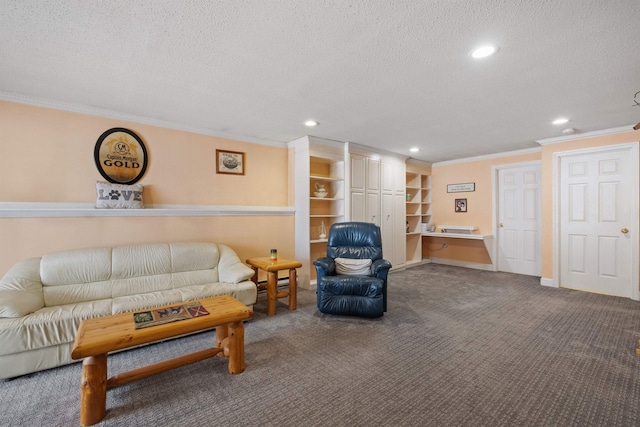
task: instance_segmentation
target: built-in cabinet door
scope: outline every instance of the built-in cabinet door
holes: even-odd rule
[[[381,204],[380,197],[380,160],[352,154],[351,157],[351,217],[352,221],[371,222],[381,226],[380,217]]]
[[[366,190],[369,192],[380,192],[380,161],[376,159],[368,158],[366,160],[366,173],[367,177],[366,182]]]
[[[394,204],[393,210],[394,214],[394,234],[393,232],[394,246],[393,259],[392,263],[395,267],[399,267],[405,265],[406,245],[406,205],[405,201],[406,199],[404,194],[395,193],[393,196]]]
[[[367,201],[365,198],[365,194],[361,192],[351,192],[351,221],[362,222],[368,222],[368,214],[366,209]]]
[[[367,175],[365,171],[367,169],[366,164],[365,158],[363,156],[351,155],[351,192],[357,192],[364,193],[365,189],[365,186],[369,186],[368,185]]]
[[[380,214],[381,210],[380,189],[380,161],[376,159],[367,158],[366,167],[367,165],[366,196],[366,222],[371,222],[381,226]]]
[[[379,226],[381,226],[381,214],[380,216],[381,209],[380,192],[367,192],[366,197],[366,207],[367,205],[366,213],[365,222],[369,222],[374,223]]]
[[[382,193],[382,221],[381,228],[383,248],[383,255],[385,259],[389,260],[394,268],[400,267],[405,264],[405,255],[406,245],[405,238],[406,234],[405,223],[405,200],[403,195],[399,194],[392,194]]]
[[[405,216],[405,197],[404,192],[406,184],[404,163],[376,159],[376,158],[352,154],[351,159],[351,220],[360,221],[375,223],[381,228],[383,248],[383,256],[392,263],[393,267],[403,266],[405,262],[406,241]]]
[[[394,260],[394,233],[395,227],[393,226],[394,212],[394,198],[393,194],[387,193],[382,193],[382,205],[381,231],[382,239],[383,257],[391,262],[393,267],[395,267]]]
[[[363,156],[351,155],[351,166],[351,220],[366,222],[367,220],[367,198],[365,197],[366,177],[366,160]]]
[[[381,164],[381,188],[382,192],[388,193],[392,193],[395,188],[395,179],[396,177],[393,163],[383,161]]]

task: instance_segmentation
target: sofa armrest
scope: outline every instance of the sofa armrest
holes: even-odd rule
[[[218,264],[219,280],[223,282],[235,284],[251,279],[254,274],[254,270],[243,263],[240,260],[234,251],[228,246],[219,244],[218,246],[220,253],[220,259]]]
[[[0,281],[0,317],[14,318],[18,318],[34,312],[44,307],[44,299],[42,285],[39,274],[41,258],[33,258],[18,262],[10,269]]]

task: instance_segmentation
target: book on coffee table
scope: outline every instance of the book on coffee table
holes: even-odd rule
[[[193,318],[210,314],[201,304],[201,303],[197,301],[183,304],[178,304],[158,309],[152,309],[145,311],[133,313],[135,325],[135,329],[139,329]]]

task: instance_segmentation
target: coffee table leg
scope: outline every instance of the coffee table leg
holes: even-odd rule
[[[88,357],[83,360],[82,367],[81,394],[81,403],[80,424],[83,426],[89,426],[97,423],[105,417],[106,413],[107,368],[107,354]]]
[[[295,310],[297,307],[297,274],[296,269],[290,269],[289,274],[289,301],[288,310]]]
[[[276,314],[277,290],[277,278],[278,274],[277,271],[268,271],[267,290],[267,315],[271,316]]]
[[[245,368],[244,355],[244,330],[243,321],[228,323],[229,353],[229,359],[228,372],[231,374],[238,374],[243,372]]]

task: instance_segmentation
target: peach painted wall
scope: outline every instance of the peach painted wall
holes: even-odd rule
[[[601,136],[582,138],[560,143],[543,145],[542,150],[542,249],[543,253],[542,262],[542,277],[551,280],[554,274],[553,267],[553,260],[554,256],[553,251],[554,238],[553,231],[553,188],[554,184],[553,167],[553,158],[554,154],[562,152],[636,142],[640,141],[640,130]],[[630,208],[638,210],[638,205]]]
[[[492,170],[493,166],[541,160],[541,152],[530,152],[528,153],[477,160],[464,161],[457,163],[449,163],[441,165],[434,164],[432,168],[432,221],[437,226],[441,224],[452,225],[469,225],[479,227],[478,234],[492,234],[492,214],[493,208],[492,203]],[[447,193],[447,184],[475,183],[475,192]],[[467,198],[467,212],[455,212],[455,201],[459,198]]]
[[[94,163],[93,152],[96,141],[105,130],[115,127],[125,127],[137,133],[147,147],[149,162],[146,174],[139,182],[145,186],[143,198],[145,204],[207,205],[285,207],[290,206],[288,185],[287,148],[270,146],[232,140],[143,124],[8,102],[0,100],[0,202],[56,202],[95,203],[95,180],[103,180]],[[54,251],[73,248],[135,243],[195,240],[229,244],[242,259],[252,256],[267,256],[270,248],[277,247],[282,256],[294,257],[294,215],[261,216],[161,217],[8,218],[0,218],[0,276],[18,260],[42,255]],[[246,174],[242,176],[216,174],[215,149],[246,152]]]

